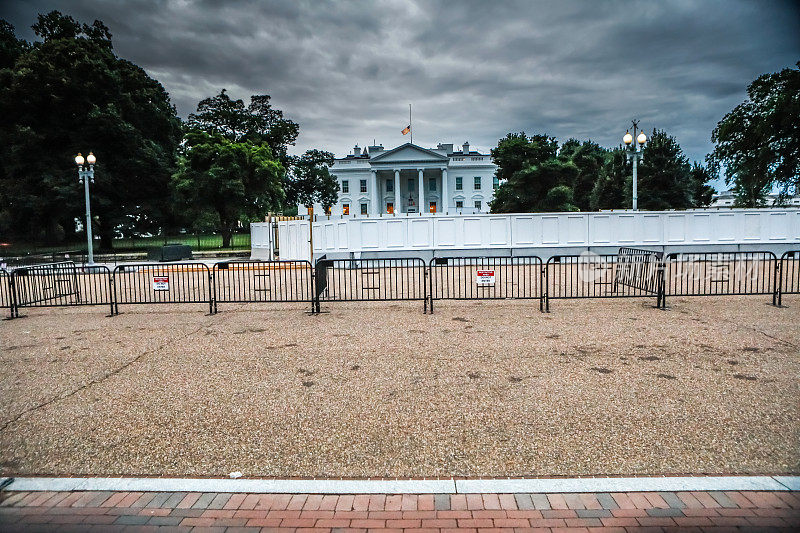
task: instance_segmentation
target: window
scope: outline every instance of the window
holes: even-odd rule
[[[414,185],[415,181],[413,178],[409,178],[411,179],[408,179],[408,190],[410,191],[414,191],[415,189]]]
[[[475,209],[480,211],[481,209],[482,202],[480,200],[476,200],[474,203],[474,205]]]
[[[474,177],[474,190],[480,190],[481,188],[481,177]]]
[[[497,190],[499,187],[499,178],[495,176],[493,179],[493,190]]]
[[[386,191],[389,192],[393,192],[394,188],[394,184],[392,179],[387,179],[386,182]]]
[[[456,177],[455,191],[456,190],[458,191],[463,190],[463,178],[461,177]]]
[[[435,202],[430,202],[429,208],[429,212],[432,213],[436,213],[437,211],[437,203]]]
[[[437,189],[436,178],[429,178],[429,190],[435,192]]]
[[[362,193],[366,193],[367,191],[367,181],[366,179],[362,179],[361,181],[360,179],[360,192]]]
[[[463,201],[459,200],[458,199],[455,203],[455,207],[458,209],[462,209],[463,207]]]
[[[349,215],[350,208],[349,204],[345,203],[346,204],[342,204],[342,211],[343,215]]]
[[[361,203],[360,206],[360,210],[362,215],[366,215],[368,214],[367,205],[366,203]]]
[[[341,192],[345,193],[349,193],[349,180],[342,180],[341,185]]]
[[[386,212],[389,214],[393,214],[394,210],[393,206],[393,202],[387,202],[386,207]]]

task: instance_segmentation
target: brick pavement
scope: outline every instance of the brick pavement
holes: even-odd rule
[[[275,530],[303,532],[344,531],[405,531],[411,533],[461,531],[476,533],[502,532],[581,533],[596,532],[619,533],[684,531],[710,532],[791,530],[800,528],[800,492],[655,492],[551,494],[337,495],[301,494],[245,494],[174,492],[2,492],[0,504],[0,531],[77,531],[148,531],[219,531],[234,532]]]

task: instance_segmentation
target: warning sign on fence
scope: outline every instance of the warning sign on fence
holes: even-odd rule
[[[153,276],[152,286],[154,291],[169,291],[169,276]]]
[[[478,286],[494,286],[495,282],[495,270],[478,270],[477,272],[476,281]]]

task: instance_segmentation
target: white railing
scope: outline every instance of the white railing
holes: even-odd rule
[[[382,252],[424,250],[443,250],[613,247],[628,246],[744,245],[755,244],[800,244],[800,209],[790,209],[738,209],[647,212],[620,211],[608,212],[453,215],[423,215],[389,216],[369,218],[321,217],[313,222],[313,248],[315,257],[327,253],[352,252]],[[310,258],[308,220],[279,221],[279,251],[281,259],[301,260]],[[263,224],[252,224],[253,242],[257,242],[255,235]]]

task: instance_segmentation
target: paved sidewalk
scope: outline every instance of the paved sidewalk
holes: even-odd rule
[[[0,531],[195,531],[333,531],[446,531],[455,529],[474,532],[485,531],[574,533],[595,531],[629,533],[636,531],[698,531],[707,532],[787,530],[800,528],[800,492],[656,492],[529,494],[345,495],[267,494],[176,492],[21,492],[3,492],[0,504]]]

